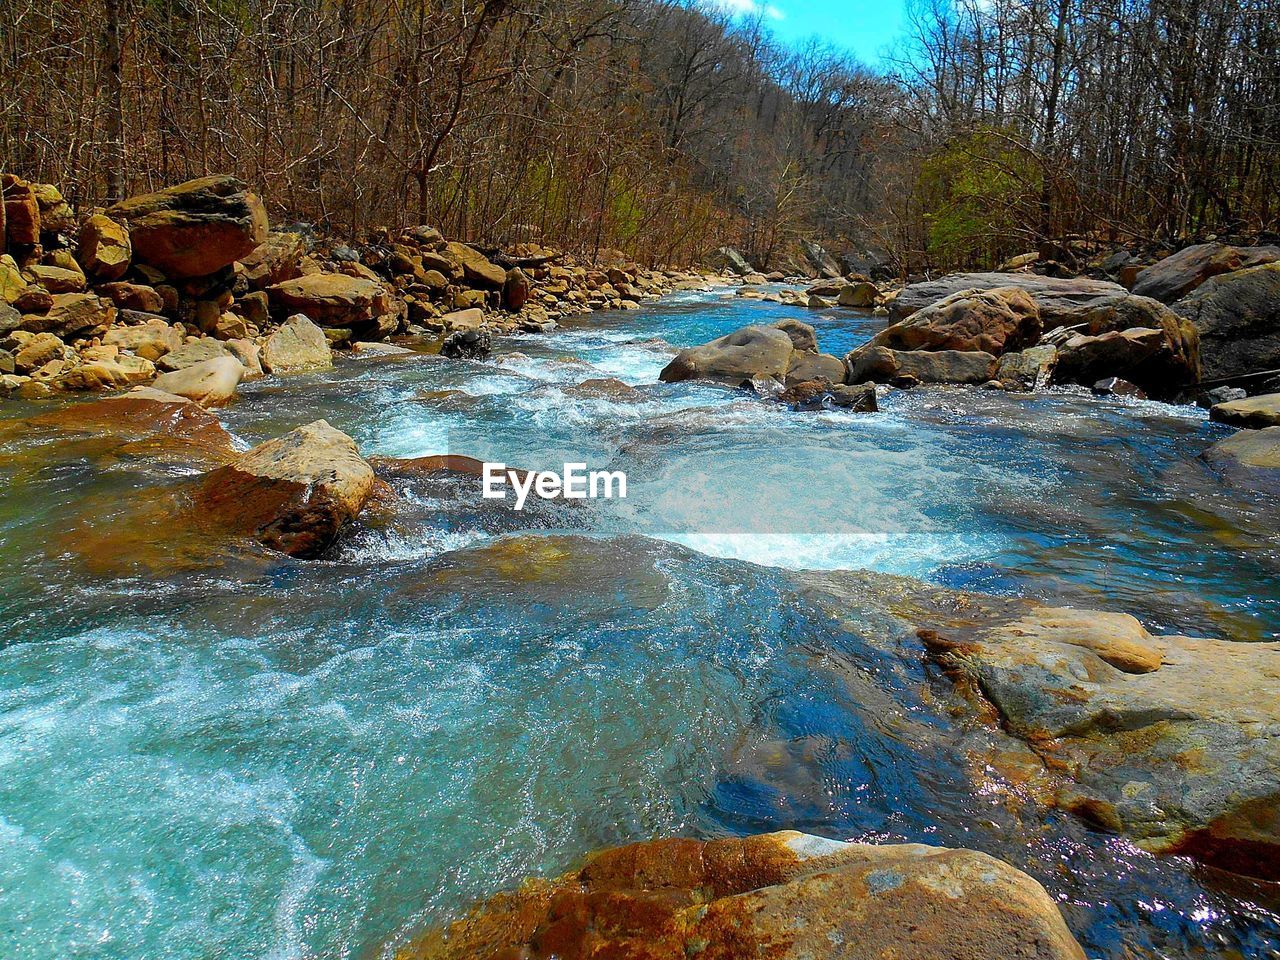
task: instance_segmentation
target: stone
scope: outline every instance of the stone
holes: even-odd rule
[[[69,349],[60,338],[50,333],[39,333],[27,340],[13,355],[13,369],[8,372],[25,375],[29,374],[55,359],[62,359],[68,355]]]
[[[1147,394],[1139,387],[1129,381],[1116,377],[1108,377],[1094,383],[1091,387],[1091,392],[1096,395],[1129,397],[1137,399],[1147,399]]]
[[[268,228],[267,214],[260,198],[248,190],[244,182],[228,176],[208,176],[157,192],[126,199],[106,211],[110,218],[127,225],[134,258],[156,268],[172,279],[207,276],[224,268],[250,253],[266,239]]]
[[[1152,852],[1189,854],[1229,870],[1280,880],[1280,721],[1280,644],[1150,635],[1134,618],[1120,614],[1062,608],[1039,608],[967,638],[948,639],[931,630],[920,633],[928,651],[956,677],[962,677],[998,710],[1002,727],[1028,743],[1051,768],[1063,772],[1068,781],[1058,792],[1058,803],[1108,827],[1125,833]]]
[[[892,319],[904,319],[924,307],[963,290],[985,291],[1000,288],[1017,288],[1031,295],[1039,309],[1042,322],[1047,327],[1059,323],[1062,316],[1103,304],[1129,293],[1125,288],[1115,283],[1084,278],[1056,278],[1024,273],[960,273],[909,285],[901,290],[889,306]]]
[[[9,246],[35,245],[40,242],[41,223],[39,205],[33,184],[11,174],[3,174],[0,178],[0,190],[3,196],[5,235]]]
[[[157,365],[162,371],[173,372],[212,359],[228,356],[230,351],[219,341],[209,337],[201,337],[185,343],[161,356]]]
[[[136,326],[115,326],[105,334],[103,342],[131,352],[154,362],[166,355],[181,348],[184,341],[182,334],[161,318]]]
[[[1186,296],[1212,277],[1246,268],[1280,260],[1280,247],[1237,247],[1215,242],[1188,247],[1144,269],[1131,288],[1135,295],[1149,297],[1165,303],[1173,303]]]
[[[1185,299],[1174,305],[1173,312],[1189,321],[1198,331],[1203,377],[1208,380],[1227,379],[1258,372],[1280,369],[1280,261],[1244,269],[1209,279]]]
[[[942,384],[982,384],[994,378],[998,365],[998,358],[989,353],[978,351],[897,351],[874,344],[867,344],[850,353],[845,359],[847,371],[846,382],[852,384],[871,382],[890,383],[902,378],[913,378],[916,382]]]
[[[188,365],[157,377],[153,385],[155,389],[186,398],[206,407],[215,406],[226,402],[235,396],[237,387],[244,375],[245,368],[236,357],[226,354]]]
[[[744,276],[753,272],[753,268],[741,253],[734,248],[725,246],[718,249],[707,257],[708,266],[715,270],[732,272],[740,276]]]
[[[447,313],[440,317],[438,321],[446,331],[461,330],[479,330],[484,324],[485,316],[483,310],[475,307]]]
[[[270,300],[277,309],[293,314],[303,314],[320,326],[339,327],[368,323],[390,310],[390,302],[387,291],[380,283],[360,277],[323,273],[303,276],[271,286],[267,291]]]
[[[1022,351],[1007,353],[1000,356],[995,378],[1004,390],[1031,390],[1041,388],[1048,385],[1057,361],[1057,347],[1046,344],[1029,348]]]
[[[1259,429],[1272,426],[1280,426],[1280,392],[1215,404],[1210,410],[1210,420],[1238,427]]]
[[[445,255],[461,265],[463,277],[471,283],[494,289],[501,289],[506,281],[508,271],[493,263],[479,251],[469,245],[458,242],[451,242],[445,245]]]
[[[238,299],[236,306],[245,321],[261,330],[266,329],[270,323],[269,297],[264,291],[254,291]]]
[[[1031,877],[983,853],[913,844],[881,845],[842,842],[790,831],[739,838],[653,840],[604,851],[588,859],[582,867],[554,880],[527,880],[513,891],[499,894],[444,929],[428,930],[395,953],[398,960],[502,960],[524,957],[744,960],[757,957],[772,960],[884,960],[987,960],[1022,957],[1043,960],[1085,960],[1049,893]]]
[[[459,329],[449,335],[442,342],[440,352],[442,356],[453,359],[483,359],[490,354],[492,347],[491,336],[487,330],[481,328],[477,329]]]
[[[150,381],[155,375],[156,369],[151,361],[139,356],[121,355],[114,359],[94,360],[82,363],[67,370],[54,379],[53,385],[59,389],[71,391],[96,391],[108,389],[119,389]]]
[[[1097,336],[1075,335],[1059,346],[1057,362],[1053,374],[1055,382],[1089,385],[1110,377],[1119,377],[1139,386],[1149,395],[1158,399],[1173,399],[1199,380],[1198,357],[1198,341],[1193,327],[1175,322],[1162,329],[1135,327],[1119,331],[1110,331]]]
[[[1206,408],[1211,408],[1215,405],[1245,399],[1248,395],[1247,391],[1241,388],[1221,386],[1205,390],[1196,398],[1197,405]]]
[[[785,375],[785,382],[788,386],[806,381],[823,380],[838,384],[845,381],[845,367],[842,360],[831,355],[807,352],[797,352]]]
[[[77,271],[68,270],[57,266],[41,265],[33,265],[28,271],[33,281],[44,287],[50,294],[71,293],[83,292],[86,288],[87,282],[85,275]]]
[[[844,285],[840,290],[837,299],[837,304],[842,307],[857,308],[868,308],[874,306],[876,300],[879,295],[879,291],[875,284],[864,281]]]
[[[228,312],[220,315],[208,332],[218,340],[246,339],[249,335],[248,327],[244,319],[233,313]]]
[[[160,314],[165,308],[165,301],[158,291],[151,286],[120,281],[102,284],[97,288],[98,292],[107,296],[122,310],[129,310],[154,314]]]
[[[291,317],[267,338],[262,348],[261,362],[263,367],[272,374],[283,374],[332,368],[333,364],[332,350],[323,331],[301,313]]]
[[[317,420],[258,446],[203,477],[194,496],[201,515],[222,528],[254,539],[269,547],[299,558],[312,558],[323,552],[335,539],[342,528],[358,514],[374,490],[375,477],[371,466],[362,458],[354,441],[324,420]]]
[[[307,250],[307,245],[301,234],[294,232],[271,231],[255,249],[239,258],[241,275],[252,291],[260,291],[270,286],[301,276],[301,261]]]
[[[871,340],[871,344],[901,351],[923,350],[980,351],[998,356],[1007,350],[1020,350],[1037,342],[1042,332],[1039,307],[1029,294],[1015,287],[959,291],[924,307],[882,331]]]
[[[50,332],[68,341],[79,338],[87,339],[103,335],[115,320],[117,311],[113,303],[108,299],[92,293],[66,293],[53,295],[49,311],[42,315],[28,315],[23,318],[23,328],[32,332]]]
[[[87,218],[80,228],[78,243],[78,258],[85,271],[101,282],[115,281],[122,277],[128,268],[132,257],[132,247],[128,229],[120,223],[102,214],[94,214]]]
[[[818,343],[815,330],[813,326],[797,319],[787,318],[772,325],[777,329],[784,331],[791,339],[793,347],[798,352],[818,353]]]
[[[230,339],[225,342],[226,347],[231,355],[236,358],[244,369],[243,380],[257,379],[265,375],[261,362],[261,348],[255,341],[248,339]]]
[[[503,286],[502,297],[503,306],[508,310],[517,311],[523,308],[529,297],[531,288],[529,279],[517,266],[507,271]]]
[[[40,213],[40,231],[42,238],[53,236],[59,241],[64,238],[58,235],[73,233],[75,227],[75,215],[73,210],[55,185],[46,183],[32,183]]]
[[[783,381],[795,355],[792,338],[788,333],[775,327],[748,326],[703,345],[683,350],[660,372],[659,379],[664,382],[676,382],[694,379],[708,379],[735,386],[758,377],[766,377]]]
[[[5,254],[0,256],[0,304],[15,304],[29,290],[29,284],[12,256]]]
[[[1230,486],[1272,497],[1280,494],[1280,426],[1269,426],[1261,429],[1243,430],[1213,445],[1201,453],[1201,458]]]

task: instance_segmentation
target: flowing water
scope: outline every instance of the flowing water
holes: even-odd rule
[[[827,352],[843,354],[881,323],[858,311],[807,312],[710,294],[690,294],[503,343],[485,364],[421,356],[342,361],[334,372],[250,383],[222,420],[247,445],[322,416],[355,438],[366,455],[405,457],[451,452],[543,470],[578,461],[628,474],[627,499],[532,504],[522,513],[480,497],[472,477],[392,474],[398,505],[371,511],[322,561],[302,562],[241,548],[199,564],[131,566],[158,538],[154,526],[130,538],[131,516],[193,469],[140,456],[45,458],[11,433],[0,448],[0,586],[0,956],[8,958],[374,958],[398,939],[532,873],[556,874],[596,847],[665,834],[719,835],[790,827],[834,837],[970,846],[1009,860],[1046,884],[1091,957],[1280,957],[1280,897],[1265,885],[1143,853],[1125,841],[1017,800],[1018,787],[978,761],[989,733],[951,710],[956,697],[911,648],[910,634],[869,587],[837,613],[798,586],[795,569],[907,574],[944,586],[1131,611],[1154,628],[1253,640],[1280,636],[1275,509],[1222,489],[1195,455],[1225,432],[1196,409],[1054,391],[1025,397],[965,388],[890,392],[878,414],[796,413],[724,388],[656,382],[673,350],[745,325],[804,314]]]

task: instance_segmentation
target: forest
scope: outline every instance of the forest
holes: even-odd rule
[[[816,39],[802,48],[778,43],[763,20],[684,0],[13,0],[0,0],[0,168],[58,185],[81,208],[210,173],[233,173],[262,191],[275,221],[300,220],[337,233],[425,223],[480,244],[547,242],[590,256],[612,248],[649,264],[688,264],[724,243],[741,248],[758,266],[786,268],[802,238],[901,274],[986,265],[1047,245],[1054,251],[1179,244],[1212,236],[1263,239],[1280,211],[1280,2],[1276,0],[921,0],[911,10],[909,35],[874,68]]]

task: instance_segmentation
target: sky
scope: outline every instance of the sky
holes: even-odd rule
[[[815,36],[834,46],[849,50],[870,66],[879,64],[888,49],[906,30],[905,0],[712,0],[720,7],[731,12],[746,15],[762,14],[764,19],[778,39],[790,45],[798,45]]]

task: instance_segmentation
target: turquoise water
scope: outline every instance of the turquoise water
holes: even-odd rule
[[[140,501],[182,482],[183,468],[140,459],[23,461],[17,440],[2,450],[9,492],[0,507],[4,624],[0,654],[0,955],[9,958],[370,958],[399,938],[531,873],[555,873],[598,846],[669,833],[709,835],[791,827],[834,836],[969,845],[1008,859],[1046,883],[1091,956],[1275,956],[1280,929],[1275,896],[1260,885],[1149,856],[1071,819],[1008,806],[1006,794],[975,778],[971,754],[987,736],[950,715],[950,687],[900,651],[910,636],[870,593],[837,620],[797,591],[790,569],[874,569],[958,587],[1058,599],[1133,612],[1155,627],[1257,640],[1280,632],[1273,509],[1222,491],[1194,455],[1224,432],[1197,410],[1062,392],[1023,398],[968,389],[891,393],[877,415],[792,413],[722,389],[655,382],[674,349],[753,323],[800,315],[815,322],[823,348],[839,354],[871,334],[879,321],[848,310],[814,315],[765,304],[692,295],[509,342],[485,365],[425,358],[344,361],[335,372],[253,384],[222,419],[247,444],[321,416],[355,437],[366,455],[462,454],[539,469],[573,460],[628,472],[627,501],[537,505],[523,514],[481,500],[465,477],[394,478],[398,507],[369,515],[323,560],[305,563],[235,549],[197,568],[139,574],[122,555],[84,562],[84,530],[126,528]],[[609,398],[579,383],[615,376],[637,392]]]

